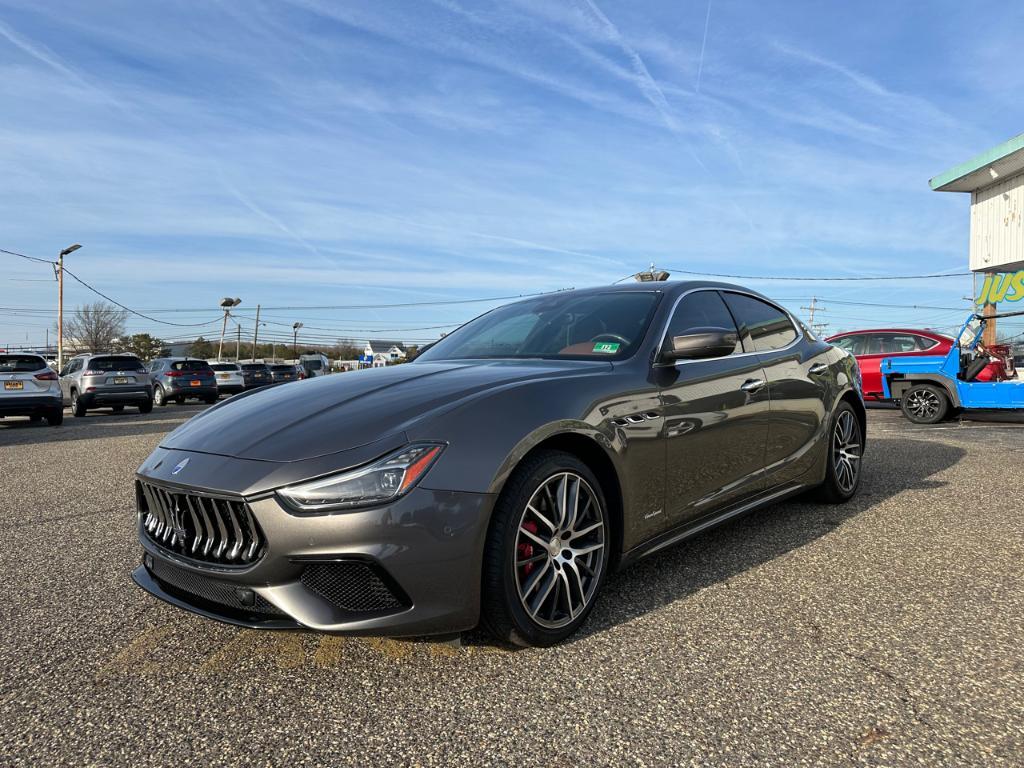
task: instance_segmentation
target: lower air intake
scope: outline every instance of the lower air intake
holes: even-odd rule
[[[246,605],[233,583],[217,580],[170,564],[158,559],[154,558],[150,570],[152,574],[165,588],[170,587],[172,592],[185,593],[180,596],[185,600],[193,599],[226,607],[239,612],[280,616],[285,614],[256,593],[252,604]]]
[[[356,560],[329,562],[308,565],[300,578],[304,586],[329,602],[346,611],[363,613],[393,611],[408,607],[410,603],[398,586],[389,584],[392,580],[379,567],[367,562]]]

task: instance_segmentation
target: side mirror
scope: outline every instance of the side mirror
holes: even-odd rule
[[[673,337],[666,343],[666,347],[662,353],[662,359],[671,362],[678,360],[694,360],[728,356],[734,352],[738,341],[737,331],[718,327],[692,328],[687,334]]]

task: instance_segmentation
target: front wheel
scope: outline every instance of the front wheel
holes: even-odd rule
[[[527,459],[511,476],[495,508],[488,535],[483,576],[482,611],[484,625],[497,637],[523,646],[547,646],[561,641],[577,630],[592,609],[607,573],[611,540],[607,505],[600,485],[589,468],[574,455],[558,451],[542,451]]]
[[[71,406],[72,412],[75,417],[83,417],[87,414],[87,409],[81,400],[77,391],[73,391],[71,395]]]
[[[154,391],[153,400],[153,404],[159,407],[164,407],[167,403],[166,396],[162,387],[157,386]]]
[[[911,422],[919,424],[934,424],[943,420],[949,411],[950,403],[947,393],[937,386],[927,384],[921,384],[912,387],[904,393],[901,403],[901,409],[904,414]]]

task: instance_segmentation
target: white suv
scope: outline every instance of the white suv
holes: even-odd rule
[[[0,355],[0,418],[7,416],[29,416],[32,421],[39,421],[44,418],[51,427],[62,424],[64,408],[58,376],[47,364],[44,358],[36,354],[5,353]]]
[[[241,372],[240,366],[236,363],[228,362],[221,362],[214,360],[209,360],[208,363],[215,373],[217,386],[219,393],[231,395],[241,392],[245,390],[245,382]]]

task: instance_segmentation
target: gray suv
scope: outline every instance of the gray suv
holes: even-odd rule
[[[77,417],[85,416],[89,409],[108,406],[116,412],[122,411],[125,405],[137,406],[141,413],[149,413],[153,406],[153,393],[150,376],[142,360],[131,354],[82,354],[71,359],[60,373],[60,384],[63,400],[71,405],[73,414]]]

